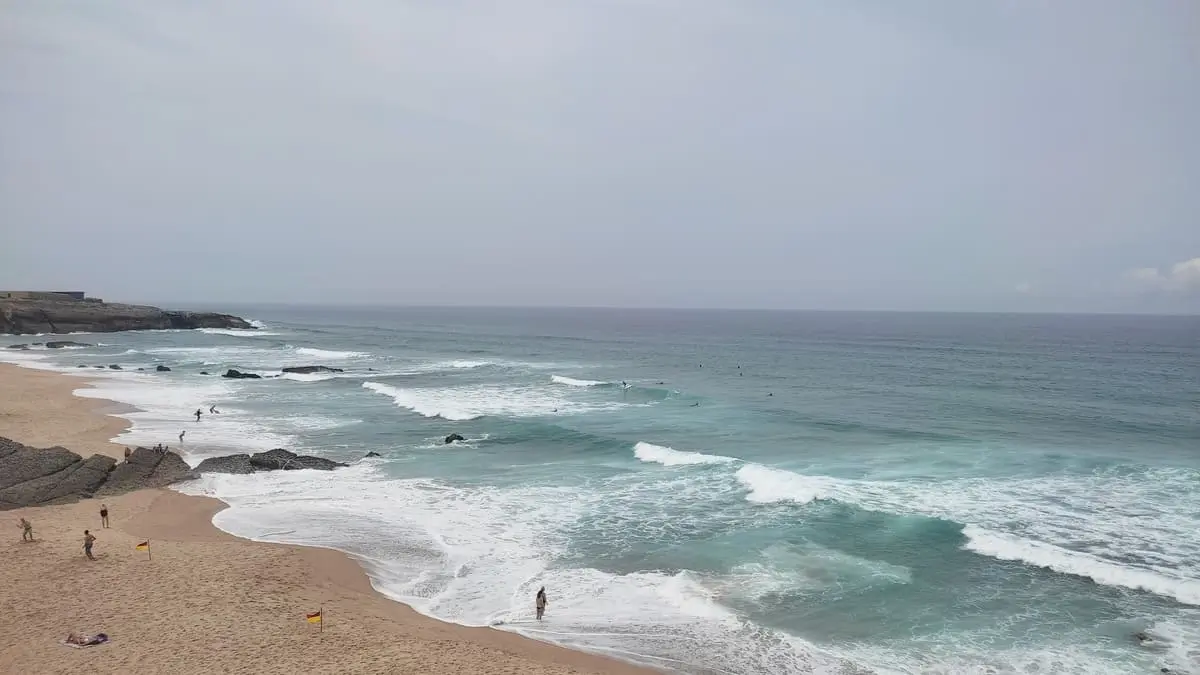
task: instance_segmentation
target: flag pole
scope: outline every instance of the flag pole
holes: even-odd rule
[[[325,616],[323,610],[323,604],[319,606],[319,615],[320,619],[319,624],[319,633],[323,633],[323,628],[324,620]]]
[[[152,553],[150,545],[150,541],[148,538],[147,542],[147,546],[148,560],[152,560]]]

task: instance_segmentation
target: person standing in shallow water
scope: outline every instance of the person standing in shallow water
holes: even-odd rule
[[[89,560],[97,560],[93,555],[92,550],[96,537],[87,530],[83,531],[85,535],[83,547],[86,555]]]
[[[184,436],[186,432],[186,430],[182,430],[178,437],[181,444],[184,440]]]
[[[544,586],[540,588],[535,597],[536,618],[540,621],[543,617],[547,603],[547,598]]]
[[[106,504],[102,504],[100,510],[100,515],[102,522],[102,528],[109,528],[109,522],[108,509]]]
[[[195,411],[196,422],[199,422],[202,414],[202,410],[201,409],[197,409],[196,413]]]

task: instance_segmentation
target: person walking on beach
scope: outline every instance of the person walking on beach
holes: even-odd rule
[[[100,510],[100,515],[102,522],[102,528],[109,528],[109,522],[108,509],[106,504],[102,504]]]
[[[547,598],[544,586],[540,588],[535,597],[536,618],[540,621],[543,617],[547,603]]]
[[[195,411],[196,422],[199,422],[201,418],[202,413],[202,409],[197,409],[196,413]]]
[[[96,537],[87,530],[83,531],[85,535],[83,547],[86,555],[89,560],[97,560],[93,555],[92,550]]]
[[[19,525],[23,533],[22,538],[23,542],[30,542],[34,541],[32,526],[29,521],[22,517]]]

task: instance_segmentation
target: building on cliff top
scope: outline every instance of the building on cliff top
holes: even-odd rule
[[[61,291],[57,292],[37,291],[0,291],[0,299],[25,300],[69,300],[95,302],[103,302],[98,298],[93,298],[87,297],[85,292],[81,291]]]

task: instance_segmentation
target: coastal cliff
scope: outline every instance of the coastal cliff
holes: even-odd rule
[[[0,293],[0,334],[21,334],[91,332],[110,332],[135,330],[221,328],[251,329],[255,327],[240,317],[225,314],[198,312],[170,311],[148,306],[107,303],[94,299],[81,299],[67,295],[48,293],[10,294]]]

